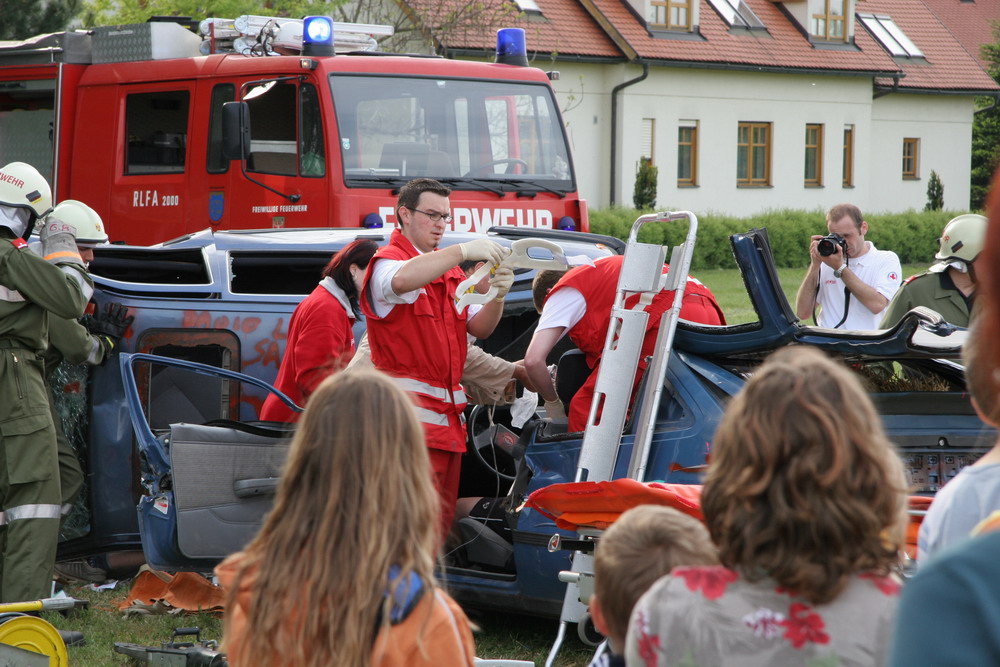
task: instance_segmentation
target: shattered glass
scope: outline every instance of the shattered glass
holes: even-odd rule
[[[66,541],[87,535],[90,531],[90,523],[88,453],[87,433],[89,424],[87,391],[89,368],[85,365],[74,365],[63,360],[49,378],[49,386],[56,414],[60,420],[63,432],[69,441],[84,473],[84,481],[70,514],[62,521],[60,529],[60,541]]]

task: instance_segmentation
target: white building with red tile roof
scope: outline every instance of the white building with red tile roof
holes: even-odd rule
[[[574,150],[579,192],[593,206],[630,205],[639,158],[649,157],[659,169],[657,207],[742,215],[778,208],[825,209],[839,202],[854,202],[864,211],[881,212],[923,208],[931,170],[942,178],[947,210],[968,208],[972,118],[977,95],[1000,97],[1000,87],[939,14],[958,11],[947,4],[1000,6],[999,0],[787,0],[533,0],[536,9],[507,24],[524,27],[533,65],[561,72],[554,84]],[[431,20],[424,27],[452,57],[488,57],[494,47],[493,26],[436,33]],[[440,15],[459,0],[402,0],[416,16]]]

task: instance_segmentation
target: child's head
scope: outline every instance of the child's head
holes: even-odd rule
[[[815,349],[804,346],[788,346],[770,355],[729,405],[716,431],[701,499],[702,510],[723,564],[754,580],[767,576],[815,604],[829,602],[841,591],[852,574],[866,571],[887,572],[896,564],[906,522],[906,491],[901,461],[886,436],[881,419],[855,373]]]
[[[632,608],[638,600],[654,582],[677,566],[690,565],[716,564],[716,553],[706,528],[701,522],[672,508],[654,505],[641,505],[625,512],[601,537],[596,547],[594,564],[595,594],[591,601],[591,609],[596,627],[609,638],[615,650],[622,650]]]

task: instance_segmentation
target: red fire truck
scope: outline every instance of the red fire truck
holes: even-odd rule
[[[394,223],[395,192],[413,177],[430,176],[452,186],[452,230],[480,232],[497,223],[532,228],[588,229],[586,205],[577,192],[570,148],[548,75],[537,68],[500,63],[465,62],[418,55],[388,55],[369,50],[382,27],[331,23],[337,46],[307,43],[300,51],[285,39],[290,24],[261,17],[242,17],[224,24],[218,18],[202,22],[203,37],[175,22],[156,22],[53,34],[22,42],[0,42],[0,164],[16,160],[31,163],[51,179],[55,200],[80,199],[101,213],[113,241],[146,245],[205,228],[356,227]],[[242,20],[249,37],[232,39],[228,31]]]

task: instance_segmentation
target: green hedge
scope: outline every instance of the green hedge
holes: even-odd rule
[[[777,266],[799,268],[808,265],[807,243],[810,235],[825,233],[825,215],[824,211],[774,210],[747,217],[707,215],[698,217],[698,237],[693,262],[696,268],[735,268],[729,241],[729,235],[760,227],[767,228]],[[867,238],[879,248],[895,251],[903,264],[930,263],[938,247],[937,241],[945,224],[952,218],[965,211],[911,211],[900,213],[866,215],[870,229]],[[628,208],[616,207],[589,211],[590,231],[627,239],[632,224],[642,212]],[[644,226],[639,235],[640,242],[674,245],[683,241],[684,224],[651,223]]]

